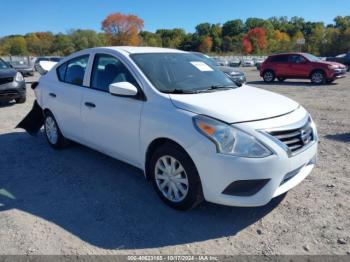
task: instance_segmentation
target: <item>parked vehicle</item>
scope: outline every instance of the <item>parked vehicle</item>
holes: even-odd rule
[[[261,66],[261,64],[266,60],[262,58],[258,58],[254,60],[256,68],[258,69],[256,70],[260,70]]]
[[[255,63],[253,59],[243,59],[242,64],[241,63],[242,67],[251,67],[255,66]]]
[[[229,61],[229,66],[232,67],[239,67],[241,64],[241,60],[239,58],[235,57]]]
[[[198,52],[191,52],[194,54],[198,56],[202,59],[209,65],[216,67],[221,71],[228,75],[239,87],[245,83],[246,83],[246,79],[245,75],[242,71],[235,69],[231,67],[226,66],[222,66],[219,64],[218,64],[216,60],[202,53]]]
[[[59,62],[61,59],[61,57],[57,56],[41,56],[43,57],[38,57],[35,62],[34,65],[35,71],[39,72],[41,69],[39,67],[39,63],[42,61]]]
[[[350,50],[348,53],[339,55],[335,57],[327,57],[326,61],[327,60],[328,61],[340,63],[346,66],[346,71],[349,72],[350,72]]]
[[[34,66],[30,58],[31,57],[11,57],[11,59],[9,62],[13,68],[17,70],[19,72],[24,76],[33,76],[34,74]]]
[[[8,102],[14,99],[18,103],[24,103],[26,100],[26,87],[24,79],[21,73],[12,68],[13,67],[0,58],[0,102]]]
[[[282,82],[289,78],[294,79],[310,79],[315,84],[331,83],[336,79],[345,77],[346,73],[346,69],[344,65],[334,62],[329,62],[323,61],[313,55],[305,53],[290,53],[286,54],[281,54],[269,56],[267,60],[261,65],[260,74],[264,81],[269,83],[274,81],[277,78],[281,82]]]
[[[64,147],[70,139],[133,165],[143,170],[146,178],[151,180],[158,195],[168,205],[177,209],[188,209],[198,204],[204,199],[210,202],[233,206],[259,206],[267,204],[271,199],[288,191],[307,177],[315,165],[317,148],[317,132],[309,113],[298,103],[286,97],[249,86],[238,87],[223,73],[215,67],[207,64],[196,55],[179,50],[143,47],[111,47],[87,49],[73,54],[61,61],[33,86],[39,107],[43,110],[45,132],[48,143],[55,149]]]
[[[217,63],[221,66],[229,66],[229,62],[228,61],[224,59],[217,58],[215,59]]]

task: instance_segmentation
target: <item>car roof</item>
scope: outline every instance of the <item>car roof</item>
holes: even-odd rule
[[[109,47],[105,47],[108,49],[111,49],[119,51],[123,51],[129,53],[129,54],[146,53],[185,53],[185,52],[180,50],[167,48],[151,47],[144,47],[126,46],[113,46]]]
[[[270,55],[270,57],[278,56],[289,55],[302,55],[306,53],[298,52],[291,52],[289,53],[282,53]]]

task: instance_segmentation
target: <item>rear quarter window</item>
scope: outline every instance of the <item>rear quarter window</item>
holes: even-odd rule
[[[57,74],[58,78],[60,81],[64,81],[65,77],[66,70],[67,66],[66,63],[62,65],[57,68]]]

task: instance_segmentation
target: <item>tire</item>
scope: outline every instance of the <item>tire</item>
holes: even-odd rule
[[[346,71],[349,72],[350,72],[350,65],[346,65]]]
[[[48,142],[54,149],[61,149],[65,147],[69,144],[69,142],[62,134],[60,130],[56,120],[51,112],[46,112],[45,114],[44,125],[45,135]]]
[[[270,83],[274,82],[275,78],[275,75],[273,71],[272,70],[268,70],[264,72],[263,77],[263,78],[266,83]]]
[[[178,145],[171,143],[166,143],[155,150],[150,160],[149,169],[153,186],[158,195],[164,203],[173,208],[179,210],[188,210],[200,204],[203,200],[202,187],[198,172],[192,160],[184,150]]]
[[[324,84],[326,81],[325,75],[323,71],[318,70],[316,71],[315,71],[311,74],[310,79],[312,83],[319,85]]]
[[[279,77],[277,78],[279,82],[284,82],[286,79],[287,78]]]
[[[22,104],[26,102],[26,96],[25,96],[15,99],[15,102],[18,104]]]

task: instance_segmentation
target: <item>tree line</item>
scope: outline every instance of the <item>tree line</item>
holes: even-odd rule
[[[35,56],[48,55],[55,55],[64,56],[76,51],[93,47],[115,45],[152,46],[175,48],[190,51],[198,51],[206,53],[256,54],[261,55],[299,50],[321,56],[331,56],[350,51],[350,16],[337,16],[332,24],[326,25],[322,22],[310,22],[301,17],[293,17],[289,19],[285,17],[272,17],[268,19],[254,18],[249,18],[244,21],[240,19],[231,20],[221,24],[202,23],[197,25],[194,33],[186,33],[182,28],[166,29],[159,29],[154,32],[144,31],[144,21],[137,16],[118,13],[114,13],[105,18],[101,24],[102,32],[97,32],[93,30],[71,30],[66,33],[39,32],[29,33],[25,35],[14,35],[6,36],[0,39],[0,55],[31,55]],[[304,45],[300,45],[302,39],[306,40]]]

